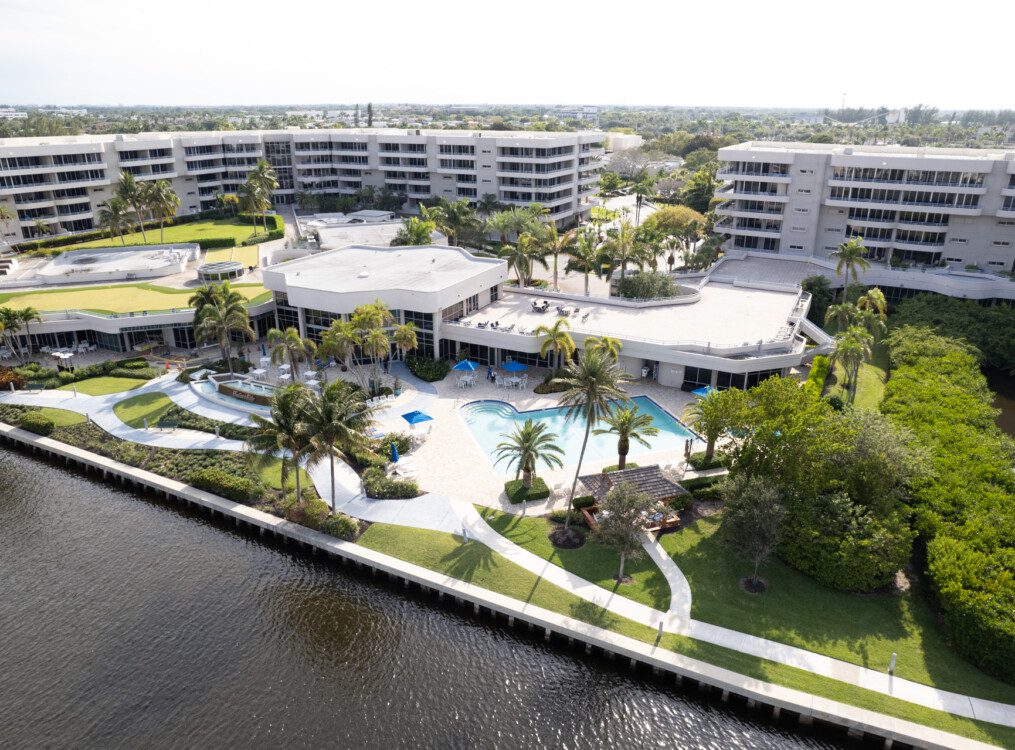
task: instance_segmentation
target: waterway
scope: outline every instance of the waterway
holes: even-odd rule
[[[788,717],[773,723],[761,714],[703,699],[664,680],[630,672],[613,663],[550,645],[488,621],[478,620],[422,596],[409,596],[322,559],[305,556],[155,500],[124,491],[20,453],[0,450],[0,707],[5,747],[146,748],[209,747],[490,748],[837,748],[846,746],[840,730],[801,729]]]
[[[1000,370],[992,369],[985,372],[991,390],[995,392],[994,406],[1001,411],[997,419],[998,426],[1009,435],[1015,437],[1015,376]]]

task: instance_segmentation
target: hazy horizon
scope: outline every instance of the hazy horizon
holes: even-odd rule
[[[392,0],[379,16],[370,5],[350,6],[295,0],[282,7],[265,1],[211,3],[179,0],[170,6],[111,0],[83,3],[67,0],[0,0],[6,30],[0,65],[12,72],[0,87],[0,101],[31,106],[328,106],[317,102],[524,105],[595,104],[602,106],[805,109],[886,106],[893,109],[922,103],[948,110],[1015,108],[1010,86],[1003,86],[1015,2],[977,0],[963,14],[950,13],[943,3],[891,3],[857,0],[845,11],[798,0],[779,3],[776,11],[741,0],[721,6],[647,6],[630,13],[609,4],[585,3],[581,8],[519,0],[506,9],[445,0],[422,4]]]

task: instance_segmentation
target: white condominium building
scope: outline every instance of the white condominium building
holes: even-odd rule
[[[966,269],[976,266],[985,271],[1012,271],[1015,258],[1015,150],[995,149],[921,148],[894,146],[857,146],[803,143],[751,142],[719,149],[721,187],[715,192],[718,199],[716,232],[724,236],[726,250],[754,251],[824,259],[849,237],[862,236],[871,260],[893,267]]]
[[[11,243],[37,236],[41,221],[51,234],[84,231],[98,227],[98,210],[110,197],[121,172],[131,172],[138,180],[169,179],[181,200],[180,215],[212,208],[218,193],[235,193],[260,158],[270,161],[281,183],[273,198],[277,204],[293,203],[296,193],[351,195],[364,188],[384,189],[405,196],[407,206],[430,196],[477,201],[489,193],[506,205],[543,204],[553,220],[566,225],[588,215],[599,183],[604,134],[597,132],[536,132],[358,129],[307,130],[291,129],[271,131],[232,131],[63,136],[0,139],[0,201],[16,219],[8,225],[0,225],[1,237]]]

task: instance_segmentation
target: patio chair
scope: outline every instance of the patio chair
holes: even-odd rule
[[[488,324],[487,321],[481,321],[483,322],[478,322],[476,325],[477,328],[484,329],[486,328]]]
[[[530,302],[531,308],[534,312],[540,312],[540,306],[538,302],[534,300]]]
[[[503,331],[508,332],[513,331],[515,327],[515,324],[510,324],[512,325],[507,326],[502,329]]]

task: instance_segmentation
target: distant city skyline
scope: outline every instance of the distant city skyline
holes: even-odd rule
[[[892,3],[857,0],[844,9],[793,0],[771,7],[735,0],[722,6],[694,5],[627,6],[587,4],[576,6],[520,0],[506,7],[441,0],[423,4],[394,0],[383,7],[294,0],[284,6],[259,0],[213,3],[179,0],[170,7],[142,1],[0,0],[5,31],[0,63],[8,73],[0,87],[0,102],[25,105],[192,106],[312,105],[323,102],[531,105],[569,104],[834,109],[841,105],[907,107],[921,102],[948,110],[1014,108],[1015,100],[1004,80],[1015,4],[999,0],[975,0],[956,13],[942,3]]]

